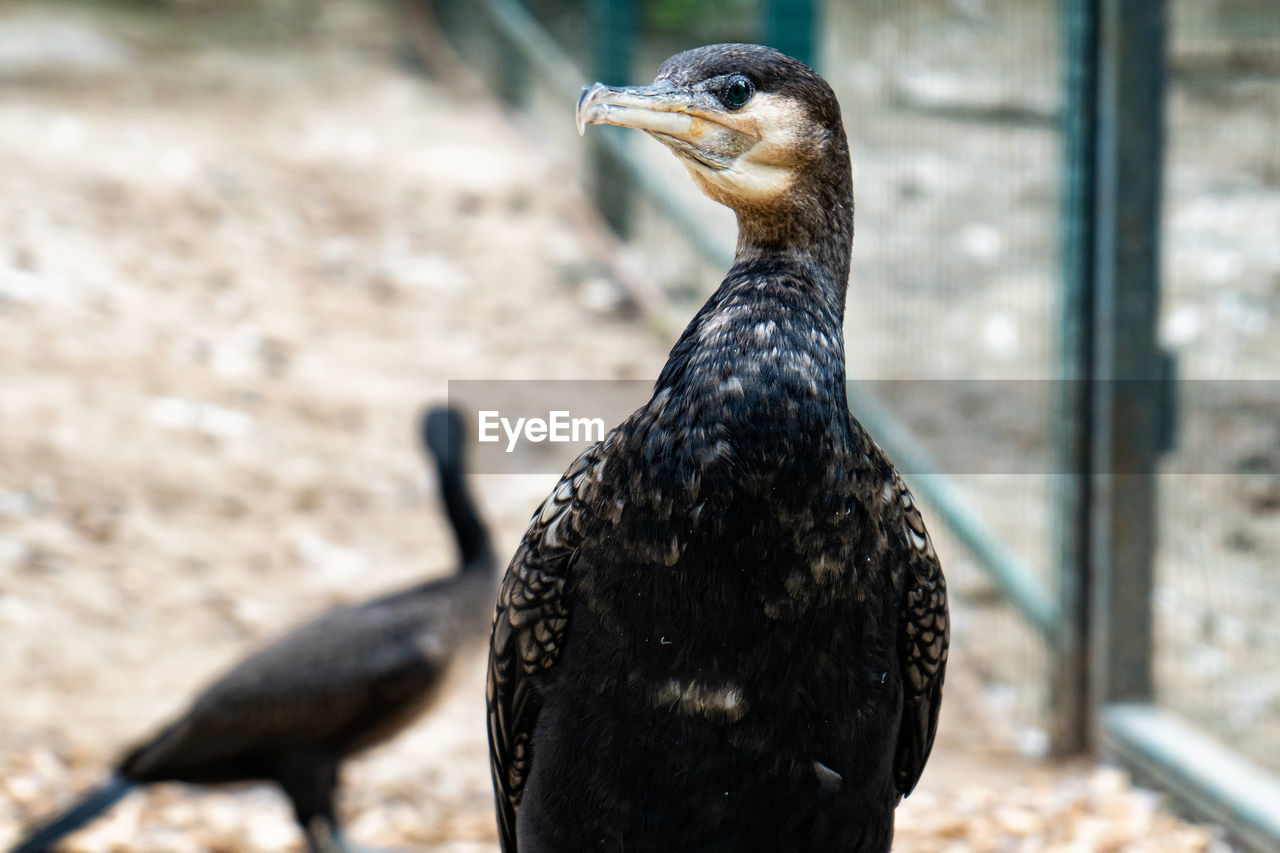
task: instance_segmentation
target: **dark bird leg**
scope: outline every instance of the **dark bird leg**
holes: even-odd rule
[[[305,834],[309,853],[348,853],[334,808],[334,798],[338,777],[338,760],[323,751],[291,752],[282,758],[277,767],[277,780],[292,803],[297,821]]]
[[[303,828],[306,839],[309,853],[352,853],[348,849],[339,827],[332,820],[316,816]]]
[[[9,853],[41,853],[48,850],[64,836],[78,829],[105,811],[126,795],[133,787],[134,783],[115,775],[104,784],[90,791],[66,811],[42,826],[12,849]]]

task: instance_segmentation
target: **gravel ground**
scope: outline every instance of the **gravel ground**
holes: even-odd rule
[[[530,144],[493,104],[454,94],[395,65],[390,22],[364,5],[331,4],[307,23],[305,39],[273,40],[247,22],[214,40],[181,25],[130,16],[91,18],[83,7],[11,2],[0,15],[0,518],[0,845],[98,778],[121,749],[177,712],[202,682],[287,626],[319,610],[447,570],[452,554],[434,490],[411,439],[414,415],[458,378],[640,378],[656,376],[666,349],[616,298],[575,194],[548,152]],[[1196,851],[1224,849],[1211,829],[1183,824],[1116,771],[1085,765],[1046,765],[1020,757],[957,649],[938,748],[918,792],[900,808],[900,851]],[[349,766],[341,806],[359,843],[435,851],[495,850],[481,711],[482,661],[477,654],[460,667],[457,687],[421,725]],[[67,843],[70,851],[299,850],[299,837],[278,794],[258,786],[211,792],[169,786],[134,795]],[[508,552],[552,477],[478,476],[479,498]]]

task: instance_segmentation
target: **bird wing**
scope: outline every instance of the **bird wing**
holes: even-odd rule
[[[494,616],[486,691],[490,756],[502,849],[508,853],[516,851],[515,819],[532,758],[531,736],[542,703],[533,686],[533,679],[557,664],[569,614],[563,591],[573,556],[589,530],[593,528],[604,464],[613,445],[616,430],[585,452],[572,464],[532,520],[501,584]]]
[[[895,471],[885,485],[883,497],[888,506],[888,518],[898,520],[893,525],[903,547],[905,571],[899,593],[900,611],[897,643],[904,690],[904,706],[895,759],[896,788],[900,796],[908,795],[917,783],[930,753],[936,732],[949,643],[949,621],[946,585],[941,566],[913,497]]]

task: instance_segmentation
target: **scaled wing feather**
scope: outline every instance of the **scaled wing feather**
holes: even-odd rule
[[[487,682],[488,730],[500,839],[504,853],[516,852],[516,816],[532,759],[531,738],[542,703],[531,681],[557,664],[570,614],[563,593],[574,554],[589,528],[603,462],[612,444],[612,434],[586,451],[570,467],[534,517],[503,579],[495,611]]]
[[[914,498],[895,473],[890,489],[890,519],[896,514],[901,518],[898,527],[905,556],[905,570],[900,598],[898,646],[904,693],[903,715],[895,759],[896,786],[900,796],[907,796],[919,780],[935,739],[949,644],[949,616],[945,578]]]

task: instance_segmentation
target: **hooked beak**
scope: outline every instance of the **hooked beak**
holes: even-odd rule
[[[709,96],[676,86],[667,80],[649,86],[611,87],[598,83],[584,89],[579,99],[576,114],[578,132],[583,135],[587,124],[611,124],[646,131],[681,155],[691,158],[712,169],[721,170],[729,167],[738,156],[758,140],[758,135],[709,101]]]
[[[579,134],[583,136],[587,124],[610,124],[681,137],[688,135],[693,126],[693,116],[688,113],[692,100],[689,96],[669,83],[632,87],[611,87],[596,83],[582,91],[577,108],[577,126]]]

